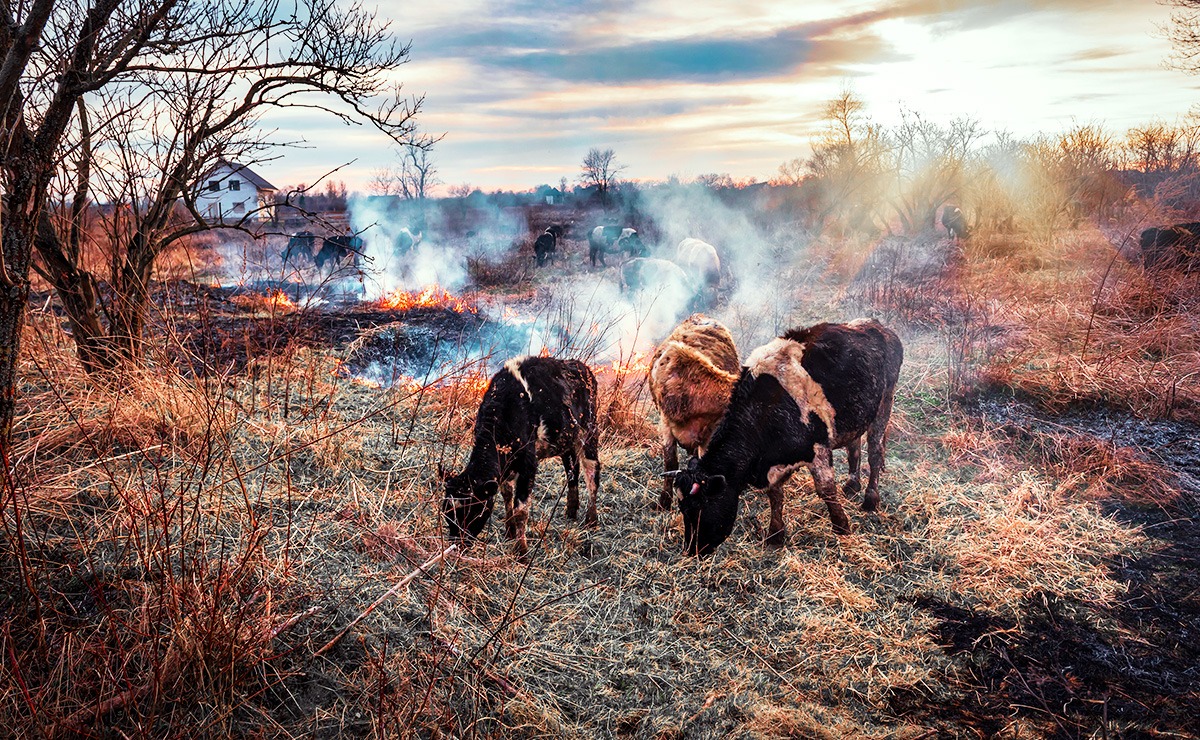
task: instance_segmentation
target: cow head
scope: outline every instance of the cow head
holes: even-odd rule
[[[698,470],[697,458],[693,458],[686,470],[679,471],[674,478],[674,486],[678,496],[678,505],[684,520],[684,553],[694,555],[709,555],[731,534],[736,519],[738,500],[737,495],[733,496],[731,507],[727,481],[723,475],[708,475]]]
[[[477,537],[490,518],[494,504],[494,497],[498,490],[498,483],[494,479],[480,482],[470,481],[468,471],[455,475],[445,470],[439,465],[438,477],[444,482],[445,492],[443,503],[443,512],[450,538],[459,539],[465,536]]]

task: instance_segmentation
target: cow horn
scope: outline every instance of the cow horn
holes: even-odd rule
[[[679,470],[671,470],[665,471],[661,475],[665,478],[672,479],[679,475],[683,471]]]

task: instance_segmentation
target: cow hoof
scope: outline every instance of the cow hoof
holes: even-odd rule
[[[598,527],[598,519],[597,515],[595,511],[590,511],[585,518],[584,526],[592,528]]]
[[[578,512],[576,508],[568,508],[565,512],[565,517],[571,520],[576,520]]]
[[[782,529],[768,535],[763,542],[766,547],[772,549],[780,549],[784,547],[786,543],[787,535],[786,529]]]
[[[848,479],[843,487],[843,494],[848,497],[853,497],[861,491],[861,481],[854,479]]]
[[[880,502],[880,498],[878,493],[868,493],[864,498],[862,504],[862,510],[869,512],[873,512],[877,510]]]

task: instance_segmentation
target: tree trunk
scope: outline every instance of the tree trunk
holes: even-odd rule
[[[44,197],[44,187],[26,155],[27,139],[18,135],[11,144],[11,156],[6,165],[9,190],[4,201],[2,229],[0,233],[0,346],[0,446],[7,447],[11,438],[12,424],[15,413],[15,394],[17,382],[17,369],[25,308],[29,293],[28,275],[32,249],[32,237]]]

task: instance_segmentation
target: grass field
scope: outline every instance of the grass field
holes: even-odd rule
[[[781,266],[778,322],[789,325],[874,315],[899,330],[906,351],[877,514],[848,507],[855,533],[837,538],[806,474],[788,484],[785,548],[764,548],[767,500],[750,491],[730,539],[709,559],[683,557],[679,513],[655,511],[661,468],[643,373],[599,368],[604,435],[599,528],[589,530],[563,517],[565,481],[557,461],[544,462],[535,488],[528,556],[515,558],[494,521],[481,541],[446,559],[370,612],[326,652],[320,650],[399,580],[444,549],[436,468],[465,460],[481,387],[478,377],[376,388],[338,370],[349,345],[306,340],[312,312],[249,304],[233,307],[294,339],[253,350],[236,372],[193,376],[164,360],[119,385],[87,383],[53,314],[30,313],[16,436],[4,512],[0,722],[23,736],[863,738],[1008,737],[1200,737],[1200,586],[1196,456],[1200,368],[1197,276],[1148,276],[1122,259],[1100,232],[1082,229],[1043,244],[1010,235],[980,236],[960,252],[940,239],[816,243]],[[577,250],[541,276],[522,268],[528,300],[558,294],[588,275]],[[1083,429],[1073,421],[1102,412],[1183,441],[1159,446]],[[763,329],[758,317],[727,313],[744,358]]]

